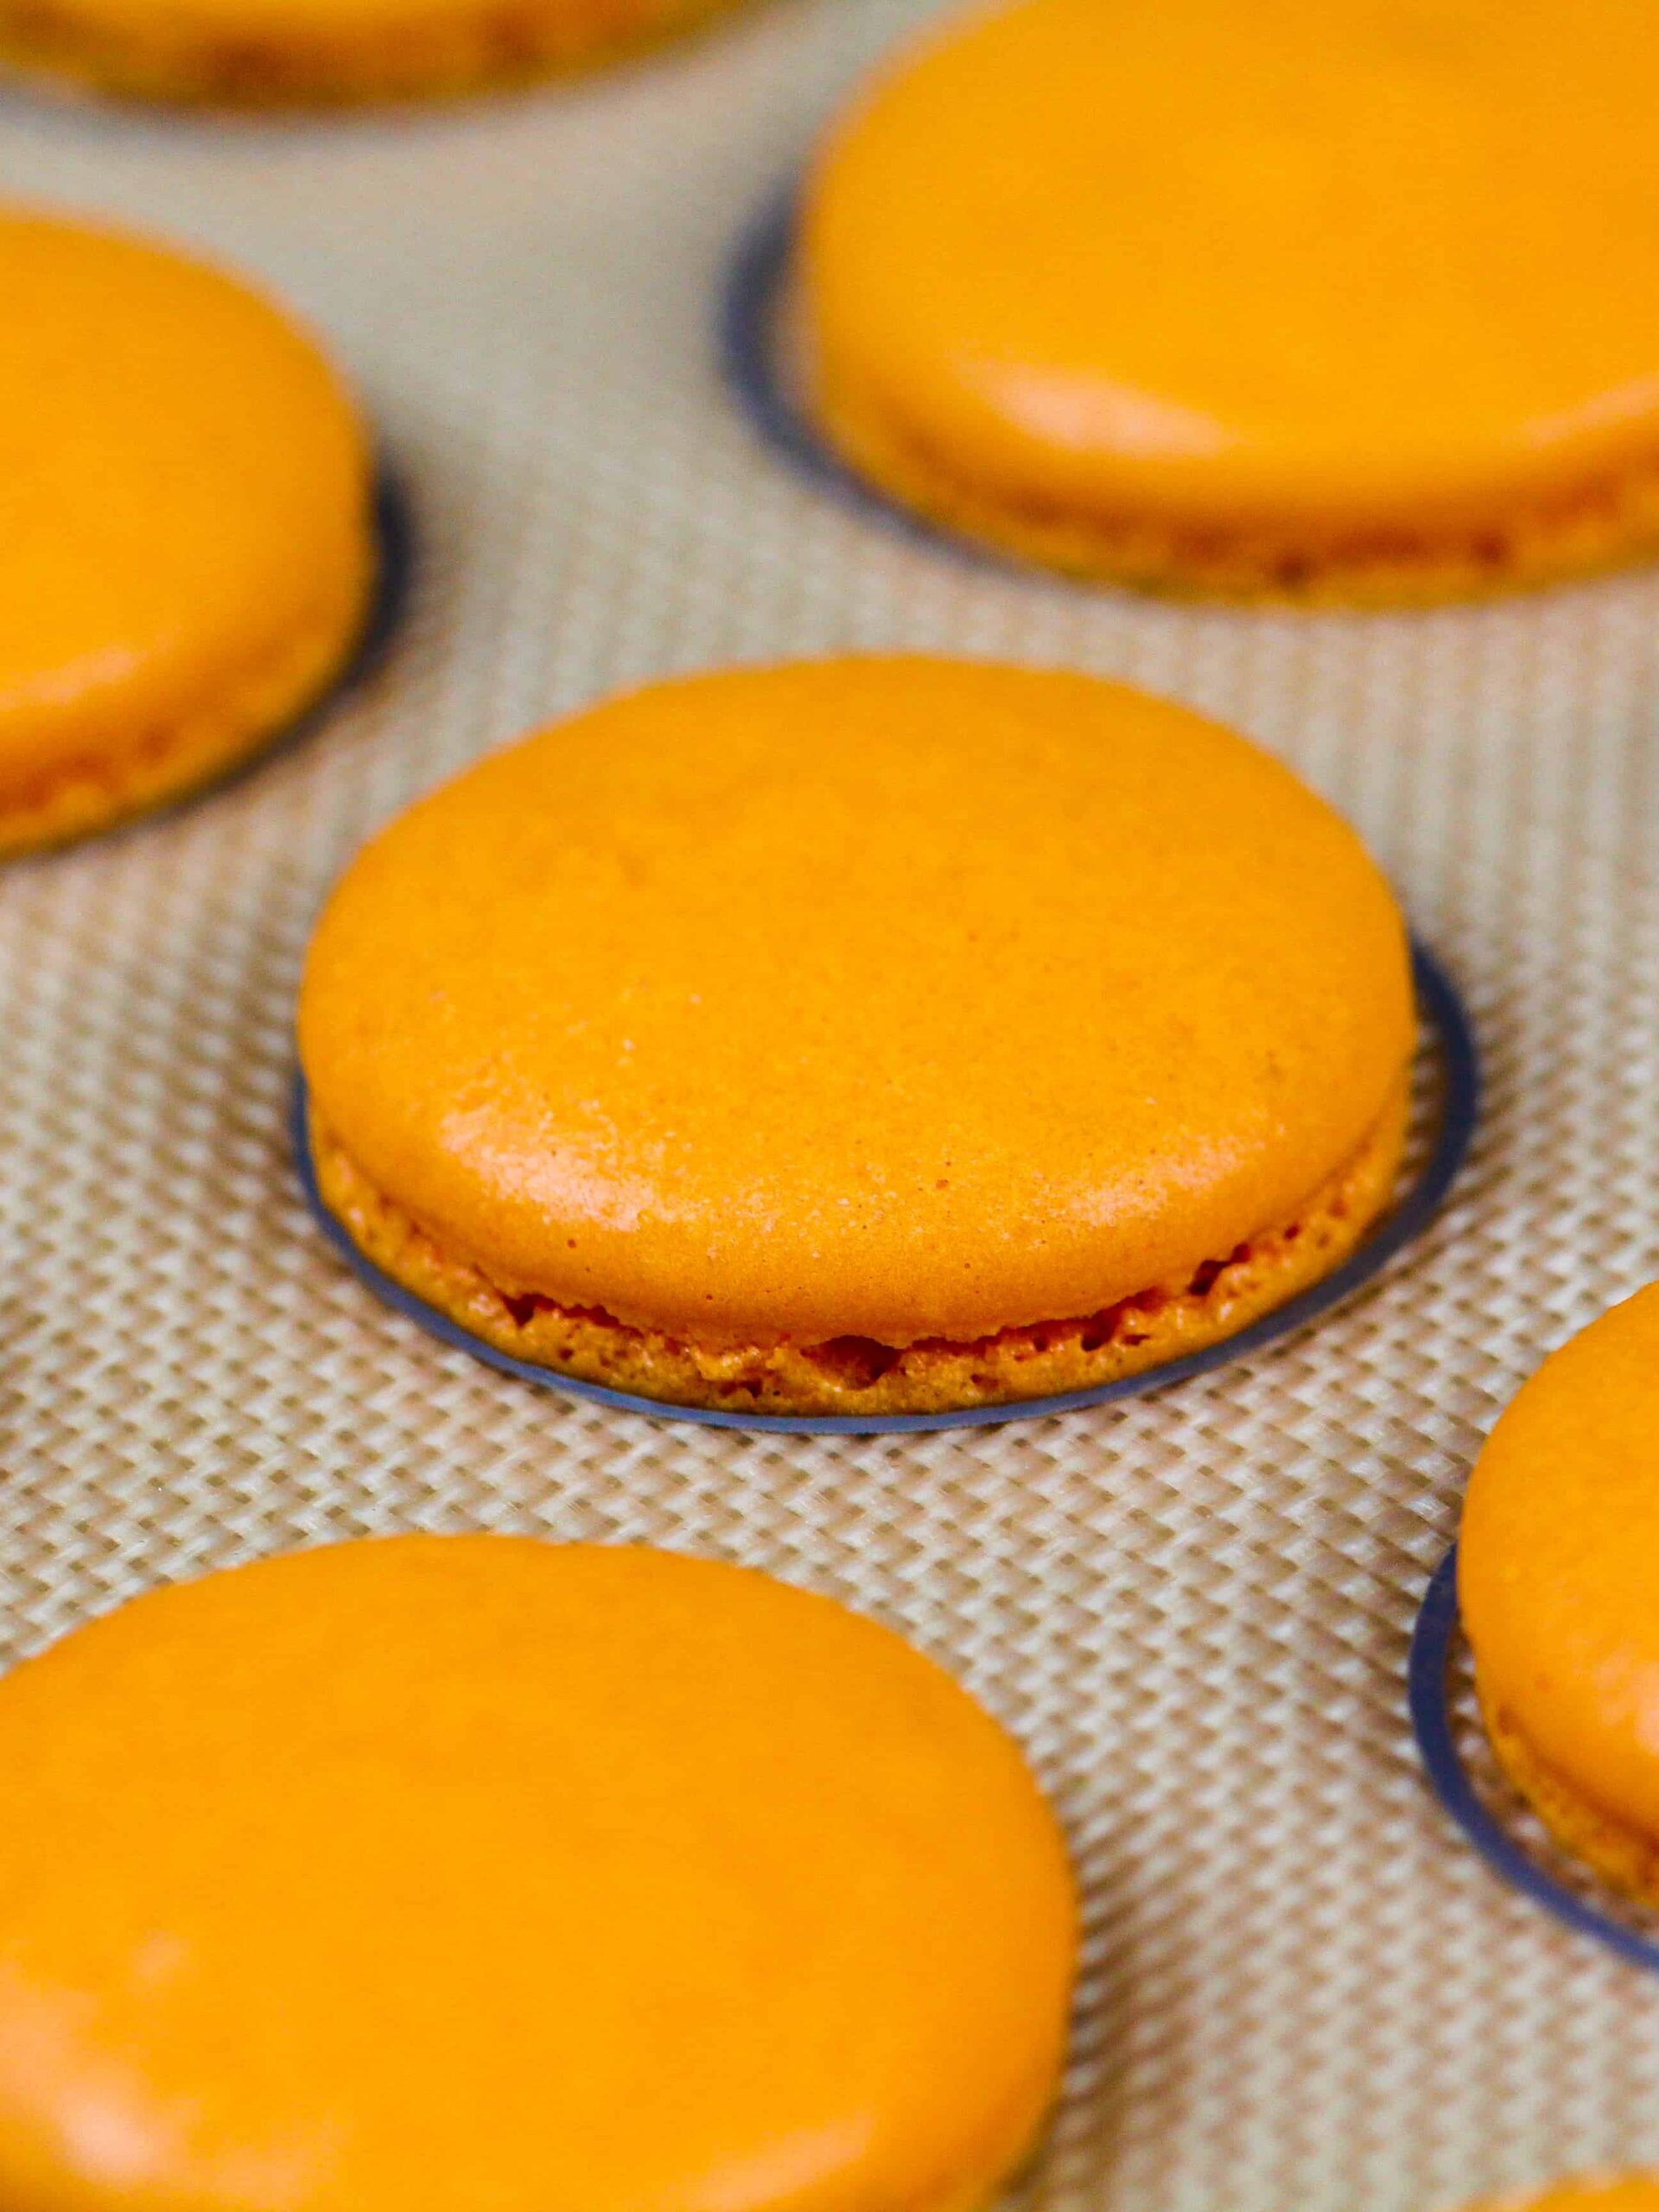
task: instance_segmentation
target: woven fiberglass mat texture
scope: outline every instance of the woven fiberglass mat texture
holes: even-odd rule
[[[822,114],[915,9],[911,0],[783,0],[613,77],[453,112],[268,125],[0,103],[0,189],[112,213],[232,257],[315,317],[366,395],[410,494],[420,546],[412,607],[388,662],[320,728],[229,787],[164,819],[0,875],[0,1567],[6,1653],[22,1653],[137,1588],[305,1541],[408,1527],[509,1529],[679,1547],[749,1561],[878,1613],[955,1668],[1027,1744],[1066,1821],[1087,1890],[1090,1948],[1068,2101],[1026,2202],[1059,2212],[1427,2212],[1569,2165],[1659,2158],[1659,1987],[1497,1885],[1427,1799],[1408,1738],[1402,1679],[1408,1627],[1481,1434],[1546,1348],[1659,1268],[1659,1193],[1649,1103],[1659,1078],[1659,575],[1429,616],[1300,618],[1173,607],[1001,569],[911,537],[795,475],[758,443],[720,385],[713,334],[717,289],[735,234],[788,175]],[[1454,1205],[1425,1243],[1315,1331],[1157,1398],[1002,1429],[866,1440],[744,1437],[614,1415],[506,1381],[378,1306],[328,1253],[303,1211],[285,1147],[293,995],[309,925],[327,887],[363,836],[433,780],[536,721],[654,673],[732,660],[899,644],[1074,665],[1135,679],[1232,719],[1292,762],[1358,823],[1469,998],[1488,1056],[1486,1121]]]

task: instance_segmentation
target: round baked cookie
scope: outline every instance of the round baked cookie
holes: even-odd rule
[[[1132,690],[1083,677],[914,657],[808,663],[667,682],[600,706],[489,758],[407,812],[361,852],[327,905],[308,959],[299,1017],[313,1157],[324,1201],[372,1261],[481,1339],[534,1363],[656,1399],[747,1411],[844,1414],[935,1411],[1087,1388],[1228,1336],[1338,1264],[1391,1196],[1402,1152],[1414,1023],[1407,944],[1394,899],[1351,831],[1284,768],[1230,731]]]
[[[8,2205],[72,2212],[839,2212],[862,2206],[976,2212],[1033,2147],[1058,2084],[1077,1936],[1062,1839],[1015,1745],[950,1678],[883,1627],[755,1573],[664,1553],[476,1535],[404,1537],[300,1552],[139,1599],[0,1681],[0,2195]]]
[[[310,337],[245,284],[185,257],[127,235],[0,207],[0,855],[99,830],[211,779],[280,732],[326,688],[351,652],[364,625],[374,571],[371,470],[364,435],[347,394]]]
[[[1468,1491],[1459,1547],[1459,1600],[1485,1723],[1501,1765],[1561,1845],[1627,1893],[1659,1906],[1659,1285],[1613,1308],[1546,1361],[1502,1416],[1478,1459]]]
[[[1659,232],[1630,214],[1659,197],[1659,49],[1648,0],[1018,0],[947,22],[886,67],[828,137],[805,194],[795,308],[804,399],[829,442],[874,485],[946,527],[1061,569],[1161,588],[1376,604],[1433,600],[1583,573],[1659,545]]]
[[[233,106],[330,105],[461,95],[588,67],[683,31],[729,5],[729,0],[0,0],[0,67],[50,81],[141,99]]]

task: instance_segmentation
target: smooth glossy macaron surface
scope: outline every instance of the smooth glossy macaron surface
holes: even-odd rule
[[[315,1115],[378,1187],[495,1281],[705,1341],[962,1338],[1102,1306],[1192,1271],[1294,1211],[1371,1139],[1404,1079],[1414,1029],[1404,929],[1387,884],[1351,829],[1284,767],[1230,731],[1141,692],[1078,676],[911,657],[800,664],[674,681],[607,702],[493,756],[412,808],[362,851],[325,910],[306,966],[299,1039]]]
[[[808,181],[801,254],[802,300],[826,420],[910,456],[916,475],[971,486],[1033,518],[1073,512],[1239,532],[1300,518],[1314,533],[1432,529],[1597,487],[1659,458],[1659,235],[1642,213],[1659,192],[1659,46],[1643,0],[1269,0],[1245,8],[1228,0],[1020,0],[954,16],[883,67],[829,137]]]
[[[830,1602],[740,1569],[661,1553],[469,1536],[402,1538],[296,1554],[140,1599],[0,1681],[0,1757],[10,1811],[0,1834],[0,2199],[22,2212],[857,2212],[874,2203],[956,2212],[987,2198],[1033,2140],[1057,2086],[1075,1942],[1073,1898],[1058,1831],[1013,1743],[949,1677],[891,1633]]]

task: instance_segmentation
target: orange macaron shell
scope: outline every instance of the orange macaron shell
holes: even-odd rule
[[[1552,1356],[1526,1384],[1495,1427],[1471,1477],[1459,1541],[1459,1602],[1486,1712],[1520,1738],[1533,1764],[1611,1823],[1644,1837],[1659,1853],[1659,1285],[1616,1306]]]
[[[348,653],[364,620],[374,568],[367,443],[346,392],[309,335],[244,284],[195,260],[136,238],[24,211],[0,212],[0,845],[50,841],[165,796],[253,748],[315,698]]]
[[[1075,1900],[1060,1832],[1013,1742],[947,1675],[875,1623],[750,1571],[664,1553],[470,1535],[399,1537],[292,1554],[139,1599],[0,1681],[0,1751],[10,1815],[0,1836],[0,2198],[17,2212],[977,2212],[1033,2146],[1058,2088],[1077,1939]]]
[[[1587,2175],[1560,2182],[1538,2193],[1518,2194],[1489,2200],[1470,2209],[1470,2212],[1659,2212],[1659,2175],[1633,2172]]]
[[[299,1036],[315,1115],[377,1185],[499,1281],[640,1325],[719,1342],[862,1336],[896,1345],[1085,1313],[1192,1269],[1293,1211],[1362,1147],[1399,1090],[1414,1022],[1402,926],[1386,884],[1346,826],[1269,756],[1183,709],[1092,678],[912,657],[806,664],[675,681],[613,701],[494,755],[411,809],[361,853],[326,908],[306,966]]]
[[[1173,584],[1314,587],[1347,576],[1402,597],[1594,563],[1659,537],[1659,241],[1628,213],[1659,191],[1659,50],[1638,1],[1449,0],[1429,13],[1391,0],[1018,0],[950,18],[885,66],[829,136],[807,183],[798,266],[804,373],[819,424],[857,467],[941,520],[1063,564]]]

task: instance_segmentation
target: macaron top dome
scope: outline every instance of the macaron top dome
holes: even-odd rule
[[[966,2212],[1028,2148],[1058,2083],[1077,1931],[1060,1834],[1014,1745],[951,1678],[882,1626],[748,1570],[658,1552],[474,1535],[400,1537],[297,1553],[142,1597],[0,1681],[0,1749],[9,1816],[0,1827],[0,2199],[73,2212],[845,2212],[875,2204]]]
[[[1409,529],[1571,493],[1659,461],[1659,236],[1645,213],[1659,193],[1659,49],[1647,0],[1017,0],[949,18],[883,67],[830,133],[808,182],[800,264],[806,322],[830,412],[880,423],[882,444],[1015,507],[1157,517],[1231,531],[1298,518],[1311,527]]]
[[[714,1343],[861,1336],[901,1344],[1087,1313],[1192,1271],[1294,1211],[1359,1151],[1400,1088],[1414,1036],[1406,939],[1391,893],[1351,830],[1281,764],[1217,723],[1124,687],[1077,676],[910,657],[809,663],[672,681],[609,702],[489,757],[394,821],[353,863],[321,918],[304,976],[299,1034],[315,1115],[375,1185],[499,1284]]]

